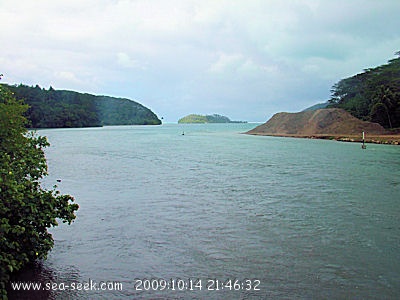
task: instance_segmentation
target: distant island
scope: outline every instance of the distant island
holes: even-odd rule
[[[129,99],[111,97],[107,96],[98,96],[90,94],[64,90],[56,90],[51,87],[47,90],[42,88],[37,85],[33,87],[21,84],[19,85],[12,85],[2,84],[14,93],[15,97],[20,100],[29,105],[27,116],[30,128],[61,128],[84,127],[98,127],[108,125],[157,125],[161,124],[161,120],[148,108],[136,102]]]
[[[245,121],[233,121],[228,118],[228,117],[216,114],[210,115],[206,115],[190,114],[178,120],[178,124],[185,123],[248,123]]]

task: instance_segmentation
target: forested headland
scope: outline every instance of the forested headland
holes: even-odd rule
[[[388,63],[374,68],[370,68],[359,74],[341,80],[334,85],[331,90],[331,97],[328,107],[343,108],[359,119],[378,123],[387,129],[400,128],[400,51],[396,53],[399,57],[388,61]]]
[[[134,101],[127,99],[104,96],[98,96],[90,94],[64,90],[56,90],[51,87],[47,90],[37,85],[34,87],[21,84],[19,85],[12,85],[2,84],[14,93],[15,97],[24,101],[29,107],[26,116],[28,120],[28,126],[32,128],[60,128],[83,127],[97,127],[105,125],[157,125],[161,124],[161,120],[149,109],[142,105]]]

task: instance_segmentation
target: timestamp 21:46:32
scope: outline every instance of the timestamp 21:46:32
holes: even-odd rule
[[[208,279],[207,282],[206,286],[207,290],[244,290],[248,291],[252,290],[255,291],[259,291],[260,289],[259,284],[260,286],[260,280],[256,279],[246,279],[242,280],[236,279],[228,279],[224,281],[223,280],[213,279]]]
[[[228,290],[241,291],[239,290],[248,291],[252,290],[255,291],[260,291],[260,283],[261,283],[259,279],[250,279],[246,278],[242,280],[236,279],[231,279],[221,280],[216,278],[203,280],[198,278],[196,279],[190,278],[186,280],[185,279],[177,278],[164,279],[162,278],[153,278],[149,279],[145,278],[140,279],[136,278],[134,281],[134,286],[135,290],[140,290],[144,291],[153,290],[175,290],[179,291],[190,290],[207,290],[211,291]]]

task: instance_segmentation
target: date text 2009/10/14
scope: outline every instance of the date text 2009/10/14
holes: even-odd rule
[[[151,279],[143,278],[136,278],[134,281],[134,289],[140,291],[146,291],[151,290],[155,291],[172,290],[182,291],[187,290],[191,291],[198,290],[205,290],[216,291],[223,290],[246,291],[259,291],[260,289],[259,285],[261,283],[259,279],[250,279],[246,278],[242,280],[238,279],[229,279],[221,280],[216,278],[203,280],[198,278],[194,279],[190,279],[172,278],[168,279],[158,278],[149,278]]]

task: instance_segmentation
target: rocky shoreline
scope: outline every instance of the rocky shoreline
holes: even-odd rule
[[[348,135],[342,134],[344,135],[332,134],[315,134],[311,135],[291,134],[264,133],[257,133],[253,132],[249,133],[246,134],[255,135],[265,136],[288,137],[298,138],[319,139],[323,139],[334,140],[344,142],[351,142],[362,143],[362,137],[358,135]],[[383,144],[396,145],[400,145],[400,134],[393,135],[365,135],[365,143]]]

